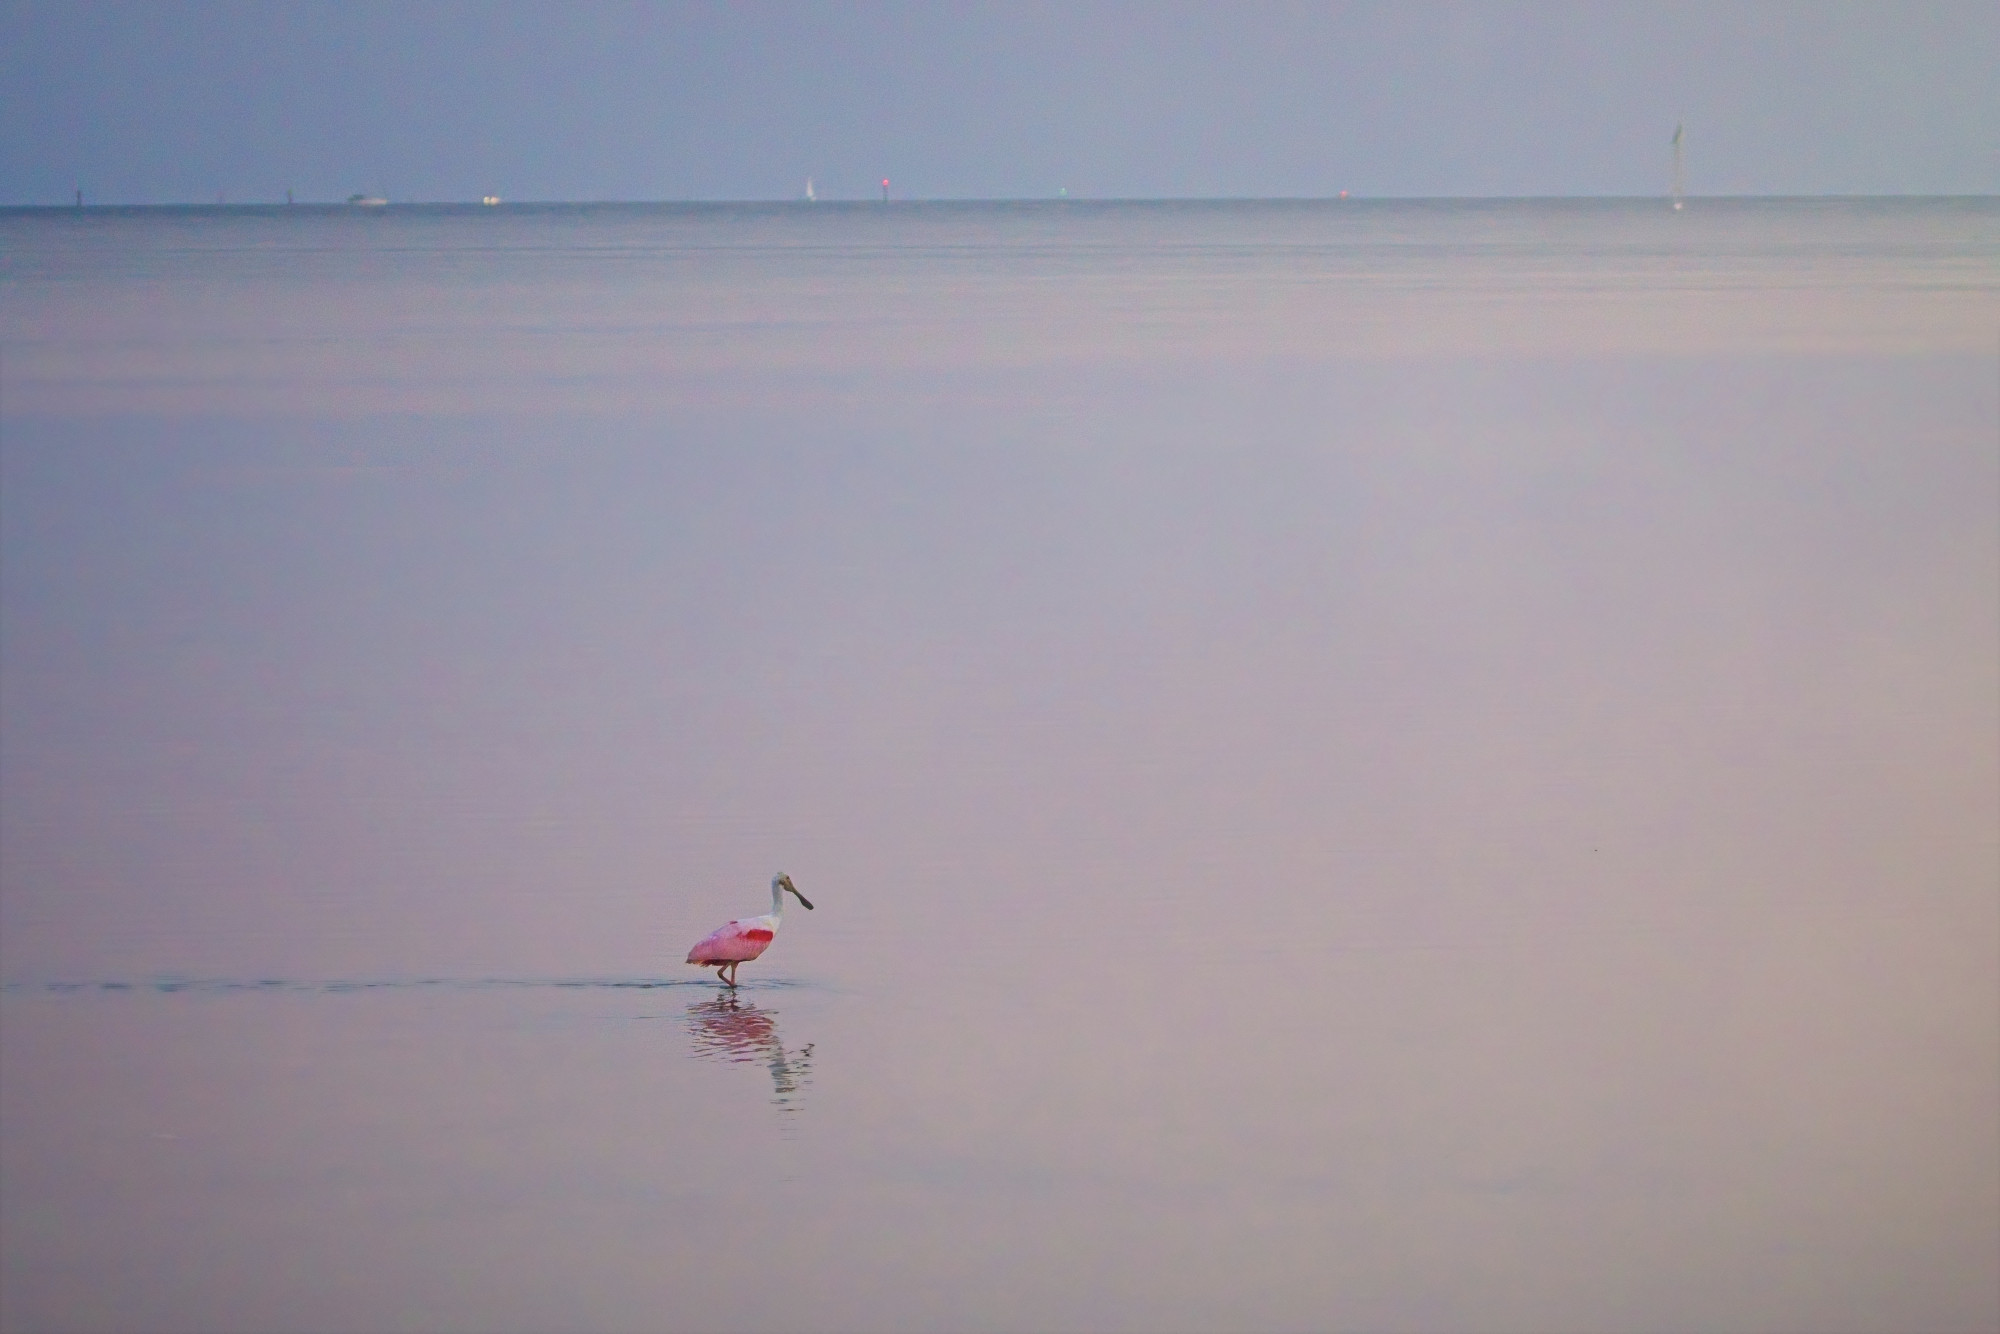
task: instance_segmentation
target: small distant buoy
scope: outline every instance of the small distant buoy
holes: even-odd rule
[[[1345,190],[1341,190],[1339,193],[1339,198],[1344,199],[1349,198],[1349,192]]]
[[[482,197],[482,204],[486,206],[497,206],[501,201],[499,196],[495,195],[486,195]]]

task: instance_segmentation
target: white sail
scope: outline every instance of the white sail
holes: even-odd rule
[[[1673,161],[1672,196],[1672,206],[1677,211],[1684,209],[1684,188],[1683,125],[1678,122],[1672,139]]]

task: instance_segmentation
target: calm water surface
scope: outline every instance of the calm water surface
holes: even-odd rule
[[[1992,1330],[2000,1320],[2000,203],[1972,201],[1695,201],[1679,216],[1652,202],[897,205],[0,211],[0,1324],[10,1330]],[[811,897],[732,996],[678,962],[697,936],[764,907],[781,868]]]

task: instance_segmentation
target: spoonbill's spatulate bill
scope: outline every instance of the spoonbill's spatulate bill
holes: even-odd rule
[[[796,897],[805,908],[812,910],[814,905],[799,892],[787,874],[779,873],[771,881],[772,911],[767,915],[731,921],[696,943],[687,956],[687,964],[718,967],[718,978],[729,987],[736,986],[736,970],[740,963],[759,957],[770,944],[781,924],[786,892]]]

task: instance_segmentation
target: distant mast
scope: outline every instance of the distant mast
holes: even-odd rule
[[[1678,122],[1672,140],[1673,169],[1672,180],[1672,206],[1675,211],[1684,209],[1684,176],[1683,125]]]
[[[805,198],[807,202],[816,202],[816,195],[813,178],[809,177],[806,183],[805,190]]]

